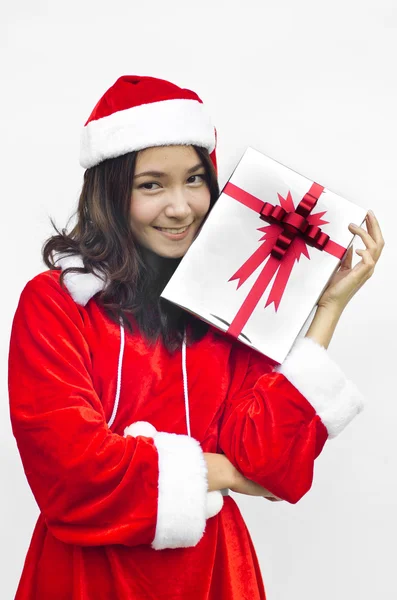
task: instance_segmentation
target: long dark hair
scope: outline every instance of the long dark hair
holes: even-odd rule
[[[57,233],[46,240],[42,250],[43,260],[49,269],[58,268],[54,262],[56,253],[79,254],[83,261],[84,269],[70,268],[63,271],[59,280],[64,287],[64,275],[69,272],[99,272],[109,283],[106,288],[96,298],[111,319],[118,323],[121,316],[127,329],[133,333],[136,325],[147,340],[154,343],[161,335],[165,345],[171,352],[180,346],[184,328],[187,327],[189,343],[200,339],[208,332],[209,325],[159,296],[182,258],[176,259],[158,257],[157,268],[147,259],[147,255],[134,237],[130,224],[130,205],[137,152],[133,151],[118,157],[105,160],[97,165],[86,170],[76,212],[77,222],[68,234],[67,229],[59,230],[51,219],[52,224]],[[205,168],[207,185],[210,191],[210,206],[206,219],[219,195],[219,186],[215,170],[207,150],[198,146],[193,146]]]

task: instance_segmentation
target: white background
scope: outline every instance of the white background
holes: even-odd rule
[[[152,75],[195,90],[204,101],[218,130],[219,181],[222,188],[248,144],[356,203],[375,210],[387,244],[373,276],[359,291],[343,313],[328,351],[367,395],[367,409],[337,438],[329,442],[316,463],[314,487],[296,506],[236,495],[256,547],[269,600],[351,600],[396,599],[395,561],[397,473],[396,444],[397,399],[394,378],[396,355],[396,204],[397,132],[396,111],[397,3],[393,0],[334,0],[328,3],[313,0],[177,1],[157,2],[95,1],[60,3],[26,0],[7,4],[0,19],[2,102],[1,119],[2,209],[1,418],[0,447],[2,491],[1,496],[2,599],[13,599],[38,511],[25,478],[9,422],[7,390],[7,355],[11,322],[20,293],[27,280],[45,268],[40,257],[41,244],[52,232],[49,215],[62,227],[75,208],[84,173],[78,162],[80,130],[100,96],[123,74]]]

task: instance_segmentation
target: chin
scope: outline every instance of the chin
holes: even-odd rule
[[[159,251],[153,250],[155,253],[164,258],[175,258],[173,259],[181,258],[184,256],[188,248],[187,246],[186,248],[177,250],[176,248],[173,252],[169,252]]]
[[[195,236],[192,239],[186,238],[179,243],[175,242],[172,242],[168,244],[166,240],[162,243],[162,240],[158,238],[157,234],[142,236],[139,242],[146,250],[162,258],[179,259],[183,257],[186,253],[193,241]]]

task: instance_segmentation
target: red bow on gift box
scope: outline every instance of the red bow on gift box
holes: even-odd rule
[[[309,260],[308,245],[341,259],[346,251],[344,247],[331,240],[329,236],[320,230],[319,226],[330,222],[320,220],[326,211],[315,214],[310,214],[324,189],[320,184],[313,183],[309,191],[295,209],[290,191],[285,199],[279,193],[280,206],[275,206],[252,195],[228,181],[223,192],[258,213],[260,218],[272,224],[257,230],[265,232],[260,241],[264,242],[228,281],[239,279],[237,289],[244,283],[265,260],[269,258],[228,329],[227,333],[235,337],[239,336],[273,277],[277,273],[270,293],[265,308],[273,302],[277,311],[294,265],[303,253]]]

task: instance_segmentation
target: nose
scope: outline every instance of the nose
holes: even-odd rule
[[[190,205],[191,197],[190,193],[185,189],[173,189],[170,194],[166,208],[165,213],[168,218],[173,218],[177,219],[181,221],[186,221],[188,216],[192,214],[192,210]]]

